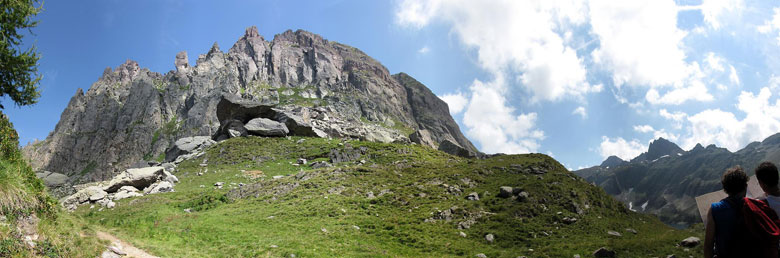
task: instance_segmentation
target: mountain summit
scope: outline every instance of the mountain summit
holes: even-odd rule
[[[619,166],[614,165],[616,160],[611,157],[604,161],[601,165],[579,170],[573,172],[591,182],[596,184],[634,210],[658,215],[661,220],[669,224],[683,226],[701,222],[694,197],[721,189],[720,177],[726,169],[738,165],[742,166],[748,175],[752,175],[755,167],[762,161],[780,162],[780,134],[775,134],[760,142],[755,142],[736,152],[731,152],[726,149],[711,145],[704,147],[700,144],[688,151],[684,151],[674,143],[662,138],[653,141],[646,152]]]
[[[681,154],[685,152],[677,145],[661,137],[660,137],[649,144],[648,151],[631,160],[632,161],[652,161],[664,157]]]
[[[140,161],[164,160],[166,151],[177,139],[193,136],[212,136],[218,131],[221,122],[216,115],[217,104],[225,95],[275,106],[298,116],[328,137],[357,139],[381,142],[404,142],[413,141],[436,148],[441,144],[451,150],[474,156],[480,152],[466,139],[450,115],[446,104],[423,85],[405,73],[391,75],[385,67],[356,48],[328,40],[307,31],[286,31],[267,42],[253,26],[246,29],[245,33],[226,53],[215,43],[207,53],[197,56],[196,65],[191,66],[187,52],[179,52],[174,58],[175,70],[162,74],[141,67],[137,62],[129,60],[115,69],[107,68],[102,76],[85,92],[79,88],[63,112],[57,125],[45,140],[25,146],[23,152],[36,170],[57,172],[68,176],[71,183],[104,180]]]

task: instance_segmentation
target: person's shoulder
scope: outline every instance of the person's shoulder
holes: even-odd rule
[[[719,209],[729,207],[729,206],[726,200],[724,199],[717,202],[713,202],[711,205],[711,209]]]

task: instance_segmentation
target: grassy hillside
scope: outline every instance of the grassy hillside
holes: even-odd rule
[[[18,136],[12,125],[4,115],[0,112],[0,257],[24,257],[33,256],[56,257],[96,257],[105,247],[94,238],[94,231],[80,220],[75,217],[60,210],[55,200],[48,196],[41,181],[35,175],[30,167],[23,159],[18,148]],[[38,239],[33,247],[26,245],[23,240],[25,228],[38,235]],[[22,226],[23,223],[34,224],[34,226]],[[34,220],[38,223],[26,223]]]
[[[295,255],[299,257],[378,256],[472,256],[482,252],[489,257],[513,257],[524,255],[531,257],[570,257],[575,254],[588,255],[603,245],[624,257],[680,255],[701,256],[701,249],[687,250],[674,246],[681,240],[701,233],[671,229],[652,216],[630,212],[600,189],[585,182],[548,156],[539,154],[501,156],[483,160],[463,159],[421,146],[305,138],[268,138],[250,137],[231,139],[210,147],[205,155],[197,159],[183,162],[174,173],[181,179],[174,192],[121,200],[113,210],[101,210],[83,206],[75,212],[90,223],[113,233],[154,254],[169,257],[274,257]],[[349,154],[362,153],[355,161],[338,163],[331,167],[312,169],[307,165],[295,166],[298,157],[313,161],[329,161],[332,150]],[[518,187],[529,194],[526,200],[497,197],[500,186]],[[540,175],[524,171],[529,167],[547,168],[548,172]],[[477,192],[480,200],[466,200],[470,192]],[[621,237],[607,235],[609,229],[622,233]],[[576,222],[566,225],[563,218],[577,218]],[[494,242],[485,241],[487,233],[494,235]],[[225,182],[221,189],[214,186],[215,182]]]

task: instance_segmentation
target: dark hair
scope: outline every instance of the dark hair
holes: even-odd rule
[[[729,195],[736,194],[746,190],[748,178],[746,174],[741,167],[737,165],[737,166],[728,169],[723,175],[721,181],[724,191]]]
[[[769,187],[778,187],[778,182],[779,176],[777,167],[773,163],[769,162],[762,162],[755,170],[755,174],[758,180],[762,183]]]

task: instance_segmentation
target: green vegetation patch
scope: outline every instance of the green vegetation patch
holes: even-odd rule
[[[116,208],[102,211],[80,207],[76,213],[94,225],[111,230],[115,234],[152,253],[175,257],[215,256],[219,257],[296,256],[304,257],[407,256],[429,257],[472,256],[482,252],[489,257],[570,257],[575,254],[586,256],[602,246],[615,250],[620,257],[641,257],[675,255],[702,256],[699,248],[686,250],[675,245],[688,236],[701,236],[701,230],[677,230],[664,225],[656,217],[631,212],[599,188],[572,174],[552,158],[539,154],[499,156],[483,160],[466,159],[449,155],[423,146],[293,137],[287,138],[244,137],[231,139],[211,146],[202,157],[181,163],[175,172],[180,180],[174,192],[120,200]],[[308,165],[313,161],[329,160],[333,150],[344,153],[359,152],[359,157],[328,167],[313,169]],[[497,197],[500,186],[511,186],[527,193],[527,199]],[[547,173],[535,174],[525,169],[534,167],[543,168]],[[469,193],[476,193],[480,200],[467,200]],[[621,237],[608,236],[607,231],[621,232]],[[491,233],[496,240],[489,242],[484,237]],[[307,165],[297,164],[299,158],[307,159]]]

